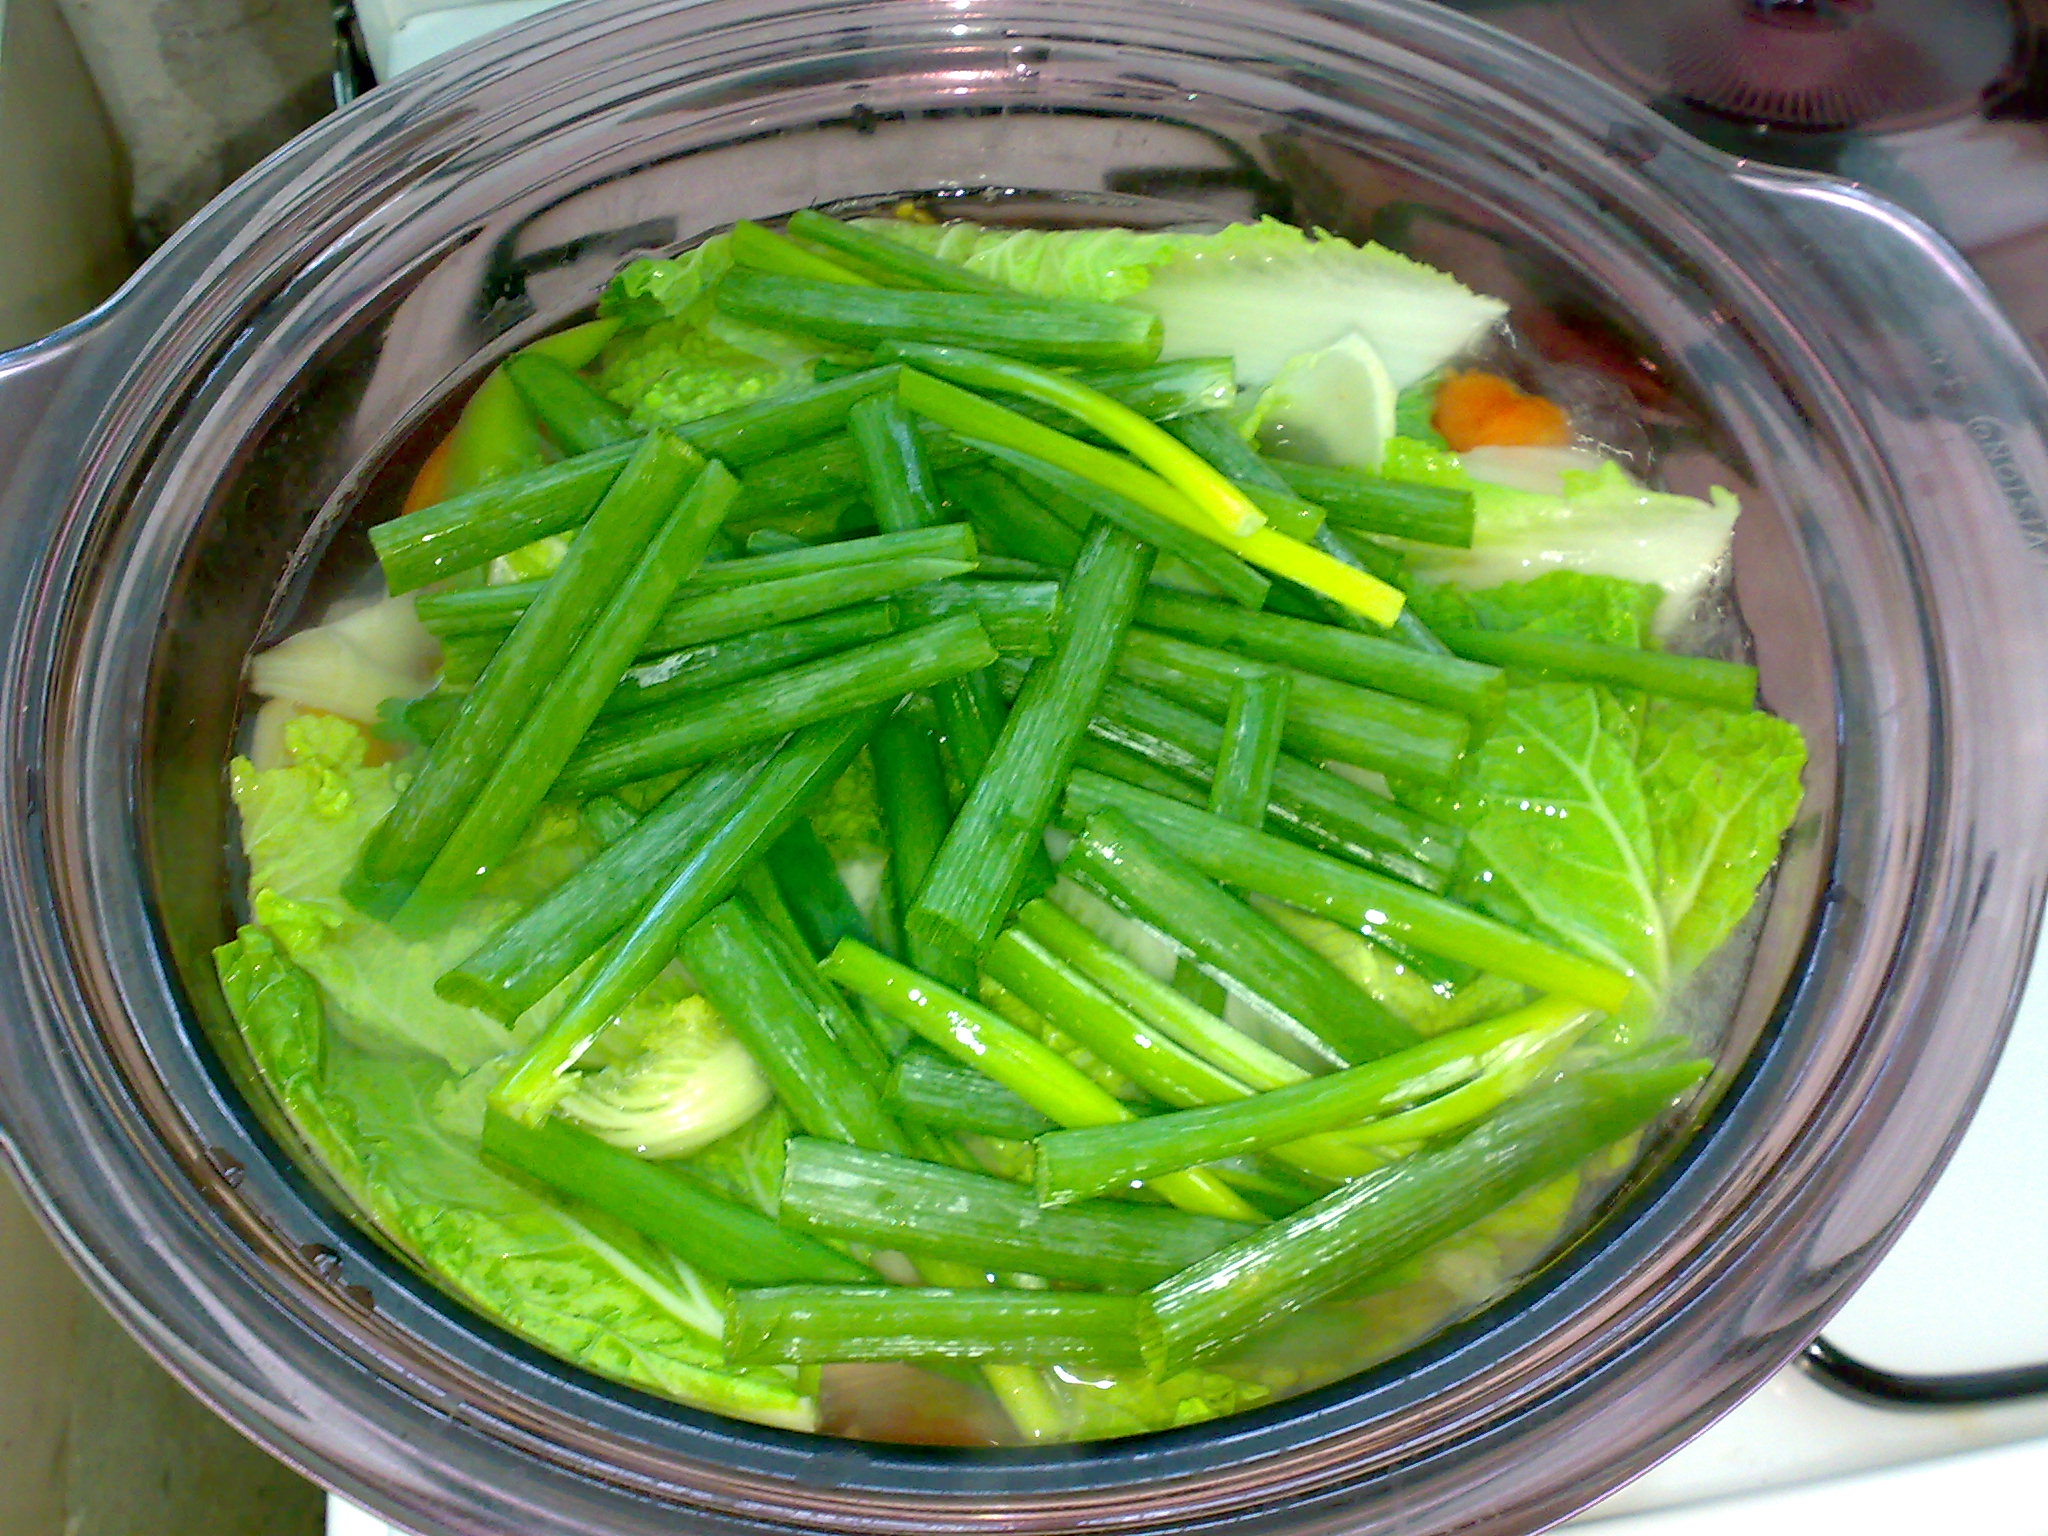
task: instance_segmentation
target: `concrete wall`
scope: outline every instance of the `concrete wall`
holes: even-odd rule
[[[118,285],[130,269],[126,181],[117,142],[79,54],[53,0],[0,0],[0,211],[0,349],[39,337],[88,309]]]

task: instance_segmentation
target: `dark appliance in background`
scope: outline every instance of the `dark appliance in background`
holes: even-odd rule
[[[1552,51],[1637,99],[1701,141],[1733,155],[1852,180],[1920,215],[1965,253],[2022,328],[2048,356],[2048,0],[1439,0]]]

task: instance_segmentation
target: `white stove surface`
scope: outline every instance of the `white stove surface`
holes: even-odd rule
[[[355,0],[355,13],[371,63],[379,80],[389,80],[453,48],[480,38],[560,4],[563,0]]]
[[[1859,1536],[2048,1536],[2048,1395],[1988,1407],[1888,1407],[1849,1398],[1800,1366],[1789,1368],[1678,1453],[1571,1524],[1593,1536],[1824,1536],[1853,1531]],[[2040,1108],[2048,1085],[2048,947],[2040,952],[1998,1075],[1955,1158],[1911,1227],[1826,1331],[1831,1344],[1873,1367],[1907,1375],[1942,1375],[2048,1363],[2048,1115]],[[452,47],[544,10],[560,0],[357,0],[360,20],[380,77],[389,79]],[[343,1501],[330,1500],[329,1536],[405,1536]]]
[[[1826,1329],[1832,1345],[1872,1366],[1897,1374],[1934,1375],[1994,1370],[2048,1363],[2048,1173],[2048,1118],[2041,1105],[2048,1084],[2048,946],[2038,951],[2032,978],[1992,1087],[1938,1187],[1881,1266]]]

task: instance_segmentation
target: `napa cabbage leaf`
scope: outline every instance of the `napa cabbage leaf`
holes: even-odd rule
[[[715,333],[706,314],[663,321],[647,329],[622,331],[600,358],[594,378],[599,391],[627,410],[635,427],[677,426],[796,387],[811,379],[807,362],[784,355],[765,355]]]
[[[328,995],[333,1027],[345,1039],[370,1053],[424,1053],[457,1072],[468,1072],[516,1043],[550,1005],[546,999],[512,1032],[486,1014],[439,998],[432,985],[529,899],[566,877],[591,851],[579,818],[564,808],[545,808],[514,857],[488,881],[483,894],[430,939],[408,939],[358,912],[340,892],[365,837],[396,801],[398,764],[366,764],[371,738],[360,726],[333,716],[305,715],[285,725],[285,765],[261,770],[245,757],[231,763],[231,790],[240,820],[253,915]]]
[[[1657,585],[1560,569],[1531,579],[1478,590],[1446,585],[1417,585],[1409,600],[1427,624],[1444,629],[1478,628],[1530,632],[1639,648],[1649,643],[1653,620],[1664,594]]]
[[[818,351],[784,336],[741,325],[714,314],[707,295],[732,264],[729,237],[720,234],[675,257],[634,261],[613,278],[600,303],[601,312],[623,323],[595,361],[594,374],[598,390],[628,411],[639,428],[679,425],[808,383]]]
[[[600,315],[620,321],[625,329],[646,328],[693,311],[732,265],[730,236],[720,233],[673,257],[640,259],[630,263],[615,275],[600,298]]]
[[[1360,245],[1319,230],[1304,230],[1269,217],[1204,233],[1135,231],[1115,228],[1053,230],[994,227],[959,221],[936,225],[889,219],[861,221],[864,226],[1030,294],[1123,302],[1158,313],[1164,328],[1164,357],[1232,356],[1241,384],[1263,386],[1293,358],[1325,349],[1355,331],[1369,343],[1397,389],[1416,383],[1474,344],[1506,311],[1501,301],[1471,292],[1453,277],[1377,244]]]
[[[683,1156],[729,1135],[760,1113],[772,1099],[772,1090],[746,1049],[704,997],[686,993],[673,978],[663,977],[639,994],[607,1029],[601,1043],[618,1059],[578,1079],[558,1106],[560,1112],[606,1142],[652,1159]]]
[[[385,699],[418,695],[431,685],[440,657],[439,643],[416,618],[411,595],[374,602],[337,605],[319,624],[301,630],[251,659],[249,677],[251,691],[260,696],[366,723],[375,722]]]
[[[1389,443],[1380,471],[1391,477],[1470,490],[1474,498],[1474,535],[1470,549],[1408,545],[1411,568],[1418,579],[1482,590],[1560,570],[1656,585],[1663,594],[1657,613],[1658,630],[1667,633],[1686,617],[1724,566],[1740,506],[1733,493],[1717,486],[1703,499],[1646,488],[1611,460],[1586,467],[1574,456],[1512,485],[1481,477],[1480,468],[1499,475],[1506,450],[1490,459],[1458,456],[1400,437]],[[1519,453],[1576,454],[1576,450],[1515,450]]]
[[[268,930],[248,925],[214,955],[223,993],[278,1108],[334,1182],[390,1243],[444,1287],[503,1326],[593,1371],[694,1406],[794,1429],[815,1429],[818,1409],[789,1370],[728,1368],[721,1351],[723,1291],[716,1283],[597,1212],[559,1202],[484,1163],[476,1141],[451,1132],[434,1102],[455,1080],[443,1065],[421,1057],[380,1059],[355,1048],[329,1026],[319,985]]]
[[[1727,939],[1751,906],[1801,805],[1806,749],[1797,726],[1773,716],[1575,684],[1512,680],[1498,725],[1472,750],[1455,782],[1441,787],[1400,786],[1403,800],[1467,827],[1468,843],[1456,894],[1499,917],[1638,976],[1652,999],[1667,995]],[[1512,589],[1472,595],[1470,606],[1494,627],[1541,627],[1621,643],[1620,628],[1640,621],[1642,598],[1627,585],[1555,578],[1548,595],[1560,599],[1546,617],[1539,592]]]
[[[1652,843],[1657,855],[1658,903],[1673,969],[1681,973],[1695,968],[1727,938],[1748,911],[1758,887],[1779,854],[1782,837],[1798,812],[1806,748],[1798,729],[1786,720],[1760,712],[1738,712],[1652,697],[1647,703],[1638,750],[1638,768],[1650,814]]]

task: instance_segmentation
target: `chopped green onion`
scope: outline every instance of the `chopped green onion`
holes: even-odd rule
[[[862,463],[868,498],[884,533],[924,528],[945,521],[917,423],[895,394],[876,394],[858,402],[848,414],[848,431]]]
[[[731,253],[735,263],[759,271],[818,281],[838,283],[867,288],[877,286],[869,276],[750,220],[740,220],[735,223],[729,235]]]
[[[945,1053],[985,1074],[1061,1125],[1106,1124],[1133,1118],[1133,1112],[1052,1049],[987,1008],[948,987],[857,942],[843,941],[822,965],[825,974]],[[1151,1186],[1173,1204],[1193,1214],[1244,1220],[1257,1219],[1257,1212],[1205,1170],[1170,1175]]]
[[[1027,1189],[1003,1179],[827,1141],[798,1138],[788,1144],[779,1208],[780,1220],[796,1230],[861,1246],[969,1264],[982,1271],[1027,1274],[1103,1291],[1134,1291],[1155,1283],[1254,1230],[1243,1223],[1193,1216],[1171,1208],[1105,1200],[1080,1201],[1051,1210],[1041,1208]]]
[[[889,1079],[887,1100],[898,1115],[945,1131],[969,1133],[1013,1140],[1027,1140],[1054,1128],[1054,1123],[1007,1088],[981,1072],[956,1063],[937,1052],[918,1046],[904,1053],[895,1064]]]
[[[854,539],[823,546],[801,546],[773,553],[717,561],[701,566],[677,594],[685,602],[720,592],[829,572],[844,573],[852,569],[907,561],[976,564],[979,552],[971,529],[956,524]],[[544,587],[545,581],[528,581],[429,593],[414,604],[420,621],[440,639],[511,629]]]
[[[1432,891],[1442,891],[1455,871],[1465,837],[1459,828],[1431,820],[1322,767],[1284,753],[1275,765],[1274,784],[1267,806],[1269,828]],[[1223,727],[1218,721],[1120,679],[1107,686],[1090,729],[1097,739],[1206,789],[1213,783],[1214,763],[1222,749]],[[1206,803],[1205,795],[1176,794],[1194,805]],[[1114,776],[1138,783],[1120,763]]]
[[[1124,457],[1071,436],[1008,407],[930,375],[906,367],[899,376],[897,390],[906,406],[964,438],[1006,447],[1064,467],[1170,519],[1179,521],[1205,534],[1223,535],[1219,525],[1155,472]]]
[[[704,461],[671,438],[652,437],[642,446],[574,540],[564,560],[467,697],[459,714],[434,744],[389,813],[371,830],[342,889],[351,902],[373,916],[388,917],[402,907],[491,779],[500,762],[576,650],[592,613],[604,605],[661,526],[669,522],[685,487]]]
[[[973,570],[973,565],[956,560],[907,557],[867,561],[846,567],[821,569],[780,579],[725,587],[683,596],[668,604],[640,644],[638,657],[647,658],[884,598]],[[481,623],[481,604],[463,614],[460,623]],[[457,637],[485,644],[484,634]]]
[[[885,1360],[926,1361],[940,1359],[1115,1365],[1137,1365],[1138,1303],[1132,1298],[1090,1292],[841,1286],[781,1286],[734,1292],[729,1304],[724,1337],[728,1360],[735,1364],[795,1364]]]
[[[651,633],[644,651],[655,653],[753,631],[772,623],[781,623],[857,604],[907,593],[925,584],[967,574],[974,566],[952,559],[892,558],[693,595],[671,604]]]
[[[1297,493],[1324,509],[1332,522],[1367,533],[1453,547],[1470,547],[1473,538],[1474,500],[1471,491],[1393,480],[1355,470],[1272,460],[1267,461]]]
[[[1577,1019],[1503,1045],[1491,1055],[1479,1077],[1432,1099],[1334,1135],[1333,1139],[1347,1146],[1363,1149],[1409,1146],[1459,1132],[1485,1118],[1539,1081],[1554,1076],[1561,1060],[1583,1032],[1585,1021],[1599,1016],[1591,1010],[1581,1010]]]
[[[1336,557],[1362,566],[1380,579],[1405,588],[1407,581],[1404,561],[1401,556],[1365,535],[1327,527],[1318,534],[1318,545]],[[1410,608],[1405,607],[1391,626],[1377,626],[1382,637],[1392,642],[1430,655],[1447,656],[1453,653]]]
[[[1057,802],[1066,771],[1085,732],[1152,564],[1150,551],[1122,532],[1102,524],[1090,537],[1065,596],[1066,609],[1052,654],[1034,669],[911,908],[905,924],[914,941],[964,971],[988,942],[1017,898]]]
[[[630,425],[626,413],[590,385],[572,369],[546,355],[529,353],[512,356],[502,368],[541,425],[566,454],[578,455],[632,440],[641,435]]]
[[[582,804],[579,811],[585,824],[607,848],[620,841],[637,826],[642,818],[639,814],[612,795],[596,796]]]
[[[846,509],[865,493],[865,481],[857,452],[846,433],[834,432],[754,462],[740,471],[743,492],[740,518],[787,517],[799,512],[813,511],[814,517],[826,517],[824,509],[836,508],[833,518],[851,515]]]
[[[1004,463],[1057,512],[1057,498],[1068,498],[1083,517],[1100,516],[1188,565],[1199,577],[1234,602],[1253,609],[1264,603],[1271,584],[1265,577],[1217,543],[1089,479],[1053,463],[999,444],[968,438],[970,445]]]
[[[561,770],[619,682],[673,590],[700,561],[736,493],[736,482],[716,461],[705,466],[586,629],[491,768],[487,778],[390,924],[403,932],[428,932],[442,925],[473,894],[484,876],[511,855]],[[621,480],[627,484],[638,472],[637,465],[665,452],[672,464],[670,483],[681,483],[695,455],[658,433]]]
[[[784,974],[803,991],[819,1024],[878,1093],[889,1081],[895,1054],[903,1048],[906,1036],[892,1025],[859,1009],[819,974],[815,952],[789,907],[765,859],[748,868],[738,883],[738,892],[768,931],[771,948],[784,957]],[[927,1138],[920,1127],[912,1136],[912,1151],[922,1156]],[[781,845],[771,845],[769,856]]]
[[[1259,482],[1236,480],[1240,490],[1259,508],[1273,530],[1303,544],[1314,543],[1323,531],[1326,518],[1323,510],[1285,490],[1274,490]]]
[[[813,574],[906,559],[975,563],[980,553],[971,529],[955,523],[936,526],[910,528],[822,544],[801,544],[775,552],[765,552],[707,565],[693,577],[686,590],[693,594]]]
[[[858,270],[874,274],[890,286],[967,293],[1000,293],[1009,291],[1004,286],[952,262],[933,257],[874,232],[843,222],[814,209],[802,209],[791,215],[787,226],[792,237],[823,247]]]
[[[970,341],[1043,362],[1135,366],[1156,360],[1162,331],[1157,317],[1126,306],[1086,301],[1042,299],[1007,293],[978,294],[861,288],[736,269],[725,275],[711,292],[717,311],[748,323],[867,348],[898,339],[946,343]]]
[[[1310,1075],[1303,1068],[1256,1041],[1215,1014],[1200,1007],[1095,935],[1049,900],[1040,899],[1026,905],[1019,914],[1019,927],[1042,947],[1169,1040],[1209,1062],[1234,1079],[1260,1092],[1302,1081]]]
[[[907,707],[897,712],[877,733],[870,750],[875,772],[877,798],[898,900],[905,907],[922,886],[951,822],[939,741],[924,711]]]
[[[1621,1009],[1635,990],[1625,974],[1571,954],[1457,904],[1296,845],[1081,769],[1072,776],[1067,795],[1068,814],[1079,821],[1112,807],[1149,830],[1210,877],[1325,917],[1345,926],[1385,932],[1428,953],[1464,962],[1542,991],[1565,994],[1609,1013]]]
[[[654,894],[640,907],[544,1031],[527,1045],[491,1094],[491,1104],[513,1118],[534,1124],[567,1086],[564,1077],[610,1020],[670,962],[685,931],[732,890],[742,870],[789,827],[811,797],[839,776],[881,720],[884,710],[873,707],[815,724],[795,733],[760,772],[729,817],[686,851]]]
[[[592,729],[561,775],[561,792],[575,797],[595,793],[658,775],[782,733],[874,704],[990,664],[998,654],[973,616],[962,615],[825,658],[611,721]]]
[[[599,712],[599,720],[638,712],[846,650],[864,642],[881,639],[897,632],[898,608],[889,602],[874,602],[700,644],[657,657],[630,669]]]
[[[1029,493],[1005,475],[987,470],[962,470],[948,477],[946,484],[951,497],[967,515],[981,541],[990,549],[1065,570],[1079,557],[1083,533],[1059,517],[1040,498]]]
[[[1459,656],[1548,677],[1628,687],[1738,711],[1748,711],[1755,707],[1758,675],[1755,667],[1708,658],[1683,656],[1568,637],[1531,633],[1476,630],[1446,630],[1439,635]]]
[[[912,409],[966,437],[1002,445],[1063,466],[1211,539],[1255,565],[1309,587],[1382,626],[1396,621],[1405,600],[1397,588],[1265,526],[1247,535],[1232,534],[1162,478],[1142,466],[1042,424],[1025,415],[911,368],[899,379],[899,392]]]
[[[872,1271],[812,1238],[789,1230],[754,1211],[704,1189],[679,1169],[642,1160],[556,1118],[530,1127],[494,1113],[486,1113],[481,1144],[486,1157],[599,1210],[633,1228],[692,1265],[721,1280],[744,1285],[772,1285],[796,1282],[858,1282],[872,1278]]]
[[[1286,718],[1291,684],[1285,673],[1270,672],[1261,677],[1240,679],[1233,689],[1211,781],[1208,806],[1216,814],[1252,827],[1264,826]],[[1222,1013],[1226,1002],[1226,990],[1191,956],[1183,955],[1176,964],[1174,985],[1192,1001],[1211,1013]]]
[[[372,527],[369,537],[391,593],[396,596],[470,569],[586,521],[637,450],[637,444],[622,444],[494,481]]]
[[[1049,1047],[974,1001],[856,941],[843,941],[822,963],[825,976],[863,998],[931,1044],[1005,1086],[1055,1122],[1065,1125],[1112,1123],[1129,1117],[1130,1111]]]
[[[923,371],[968,387],[1023,396],[1057,409],[1105,437],[1160,476],[1229,533],[1246,536],[1264,525],[1265,517],[1230,480],[1168,432],[1129,407],[1070,376],[968,347],[891,342],[882,349],[887,355]]]
[[[964,802],[988,765],[1007,716],[987,671],[969,674],[967,688],[934,697],[939,744],[960,801]]]
[[[745,470],[811,445],[843,428],[853,403],[873,395],[893,391],[901,369],[896,364],[858,369],[831,381],[768,396],[683,424],[674,430],[706,454]],[[754,478],[742,472],[743,485]]]
[[[1288,674],[1278,671],[1239,680],[1233,689],[1211,795],[1211,809],[1219,816],[1256,829],[1264,825],[1278,762],[1292,685]]]
[[[1205,790],[1130,749],[1094,733],[1103,720],[1099,716],[1091,725],[1091,736],[1077,751],[1076,765],[1196,807],[1210,808],[1210,799]]]
[[[714,908],[683,936],[678,954],[704,993],[753,1058],[796,1124],[809,1135],[882,1152],[907,1153],[909,1142],[882,1104],[878,1084],[862,1072],[814,1008],[816,989],[803,986],[791,974],[799,968],[814,968],[814,961],[777,942],[769,928],[740,902],[727,901]]]
[[[1204,1361],[1307,1306],[1392,1268],[1498,1209],[1523,1192],[1555,1179],[1647,1123],[1704,1075],[1708,1063],[1689,1062],[1665,1068],[1595,1068],[1529,1096],[1450,1145],[1416,1155],[1345,1185],[1319,1201],[1186,1269],[1148,1292],[1147,1361],[1156,1371],[1172,1371]]]
[[[1160,840],[1115,810],[1090,816],[1062,866],[1063,872],[1162,934],[1264,1012],[1321,1045],[1339,1062],[1356,1064],[1415,1043],[1415,1033],[1313,949],[1214,883]]]
[[[1471,733],[1470,721],[1459,714],[1288,668],[1293,687],[1284,739],[1289,750],[1304,757],[1339,761],[1409,779],[1440,782],[1454,775]],[[1125,640],[1118,666],[1121,676],[1220,719],[1226,714],[1236,682],[1266,670],[1269,665],[1146,629],[1132,628]]]
[[[1505,683],[1499,668],[1449,655],[1430,655],[1390,640],[1267,613],[1250,613],[1192,596],[1155,589],[1142,602],[1138,621],[1146,627],[1227,651],[1483,719],[1498,715]]]
[[[1042,656],[1050,653],[1059,610],[1060,585],[1052,581],[985,580],[968,577],[926,583],[901,593],[896,601],[899,609],[912,623],[931,623],[958,613],[972,613],[979,619],[999,653],[1006,656]]]
[[[1261,491],[1299,502],[1280,475],[1260,456],[1232,424],[1224,409],[1179,416],[1167,429],[1180,441],[1248,492]]]
[[[1102,1061],[1166,1104],[1184,1108],[1242,1097],[1250,1090],[1209,1061],[1150,1031],[1145,1022],[1062,963],[1027,933],[1013,927],[999,937],[983,960],[983,973]]]
[[[1227,357],[1179,358],[1138,367],[1080,370],[1075,379],[1155,421],[1175,420],[1194,414],[1204,414],[1231,408],[1238,398],[1234,359]]]
[[[1059,581],[1065,573],[1064,568],[1040,562],[1005,556],[984,554],[978,562],[976,575],[984,580],[1035,581]]]
[[[1454,1092],[1482,1077],[1495,1054],[1529,1040],[1544,1042],[1568,1036],[1593,1015],[1573,1000],[1549,998],[1502,1017],[1427,1040],[1375,1061],[1245,1098],[1109,1126],[1052,1131],[1036,1139],[1035,1179],[1038,1200],[1051,1204],[1107,1192],[1162,1173],[1280,1147],[1301,1138],[1342,1131],[1378,1115]]]
[[[452,1002],[479,1009],[510,1025],[592,957],[655,894],[676,864],[689,858],[709,833],[733,815],[773,752],[764,742],[721,757],[684,780],[644,816],[633,818],[630,809],[603,796],[585,802],[586,817],[607,803],[617,809],[604,814],[616,832],[606,849],[531,907],[492,934],[481,947],[436,981],[436,992]]]
[[[842,937],[852,936],[871,943],[873,937],[866,920],[841,875],[836,858],[809,821],[801,817],[763,856],[805,945],[816,957],[827,953]]]

